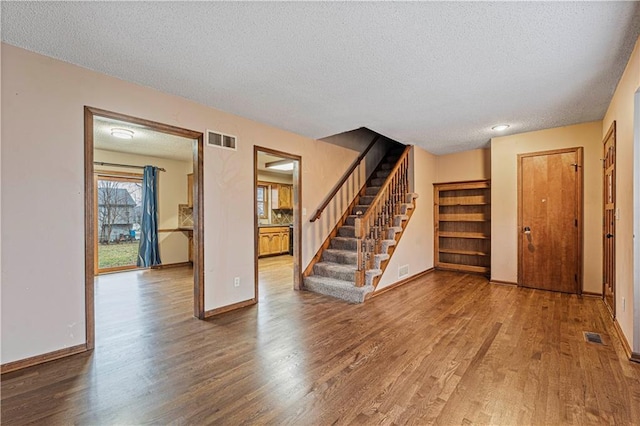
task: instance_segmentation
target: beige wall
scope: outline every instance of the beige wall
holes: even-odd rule
[[[518,240],[517,217],[518,196],[517,191],[517,154],[575,147],[584,147],[584,226],[583,230],[584,244],[583,292],[602,293],[601,236],[602,213],[601,198],[601,146],[602,124],[598,121],[588,123],[502,137],[492,139],[491,159],[492,169],[492,233],[491,278],[495,280],[517,283]]]
[[[205,309],[209,310],[254,298],[254,273],[253,148],[260,146],[301,156],[302,209],[308,212],[299,225],[302,231],[302,269],[306,266],[348,205],[347,199],[361,187],[370,170],[364,170],[344,186],[342,193],[318,222],[310,223],[308,219],[359,153],[356,149],[310,139],[166,94],[11,46],[2,44],[2,230],[2,343],[1,362],[5,363],[85,343],[84,268],[84,137],[83,106],[90,106],[201,132],[210,129],[236,135],[238,139],[237,152],[204,147],[204,241]],[[367,145],[363,138],[354,142],[360,151]],[[240,277],[240,287],[233,287],[234,277]]]
[[[490,149],[477,149],[474,150],[438,156],[436,158],[436,167],[437,171],[436,182],[440,183],[472,180],[491,179],[491,153]]]
[[[178,221],[178,204],[187,204],[187,174],[191,172],[193,166],[192,162],[179,161],[153,157],[149,157],[95,149],[94,154],[94,160],[99,161],[142,166],[151,165],[163,168],[167,171],[159,173],[158,188],[158,226],[160,230],[167,229],[175,229],[179,226]],[[159,239],[161,262],[166,265],[176,263],[188,262],[188,238],[186,234],[180,231],[174,232],[159,232]],[[101,166],[97,166],[95,170],[104,170],[129,171],[132,169],[126,169]]]
[[[433,224],[433,185],[436,175],[436,157],[428,152],[418,147],[413,147],[410,158],[410,179],[413,183],[413,191],[420,195],[416,202],[416,208],[394,253],[377,287],[378,291],[398,281],[398,272],[400,266],[409,265],[409,277],[433,267],[434,263]]]
[[[633,282],[634,262],[633,239],[633,192],[634,120],[634,96],[640,85],[640,39],[639,39],[616,90],[603,120],[601,139],[603,138],[615,119],[616,126],[616,207],[619,211],[619,218],[616,224],[616,315],[621,328],[630,344],[636,351],[640,351],[640,342],[634,342],[634,321],[633,305],[634,295]],[[635,326],[640,329],[640,319],[638,319]],[[635,253],[635,259],[638,263],[638,253]],[[623,298],[627,308],[623,310]]]
[[[213,129],[238,136],[238,151],[226,151],[210,147],[204,148],[205,309],[209,310],[254,298],[253,171],[253,146],[258,145],[302,156],[302,207],[312,212],[358,154],[354,150],[310,139],[203,106],[198,104],[4,44],[2,50],[2,131],[2,188],[3,206],[2,251],[4,258],[2,274],[2,363],[9,362],[79,344],[85,342],[84,295],[84,212],[83,107],[87,105],[202,132]],[[312,224],[303,216],[302,227],[304,237],[302,264],[306,265],[332,227],[330,214],[324,220]],[[233,277],[240,277],[240,287],[233,287]],[[38,316],[25,314],[38,311]],[[46,216],[41,210],[46,205]]]

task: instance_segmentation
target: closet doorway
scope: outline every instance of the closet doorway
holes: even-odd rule
[[[518,282],[521,286],[545,290],[578,294],[582,294],[582,230],[583,216],[582,212],[583,200],[583,149],[579,147],[549,151],[523,154],[518,155],[518,223],[520,231],[518,242],[519,263],[518,270]]]

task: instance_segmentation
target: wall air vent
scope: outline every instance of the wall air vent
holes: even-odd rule
[[[398,271],[398,278],[403,278],[408,276],[409,274],[409,265],[402,265],[404,266],[399,266]]]
[[[232,150],[236,150],[238,148],[236,146],[237,140],[235,136],[221,133],[215,131],[207,130],[206,134],[207,138],[206,142],[208,146],[223,148]]]

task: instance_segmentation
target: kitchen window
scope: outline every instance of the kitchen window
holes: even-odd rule
[[[259,185],[257,187],[257,210],[259,219],[268,219],[268,207],[267,209],[268,202],[267,197],[269,186]]]

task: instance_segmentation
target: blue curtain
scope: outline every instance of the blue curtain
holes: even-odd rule
[[[158,240],[157,176],[158,171],[156,167],[150,166],[145,166],[144,169],[142,193],[142,211],[140,237],[140,242],[138,255],[137,266],[142,267],[148,267],[161,264]]]

